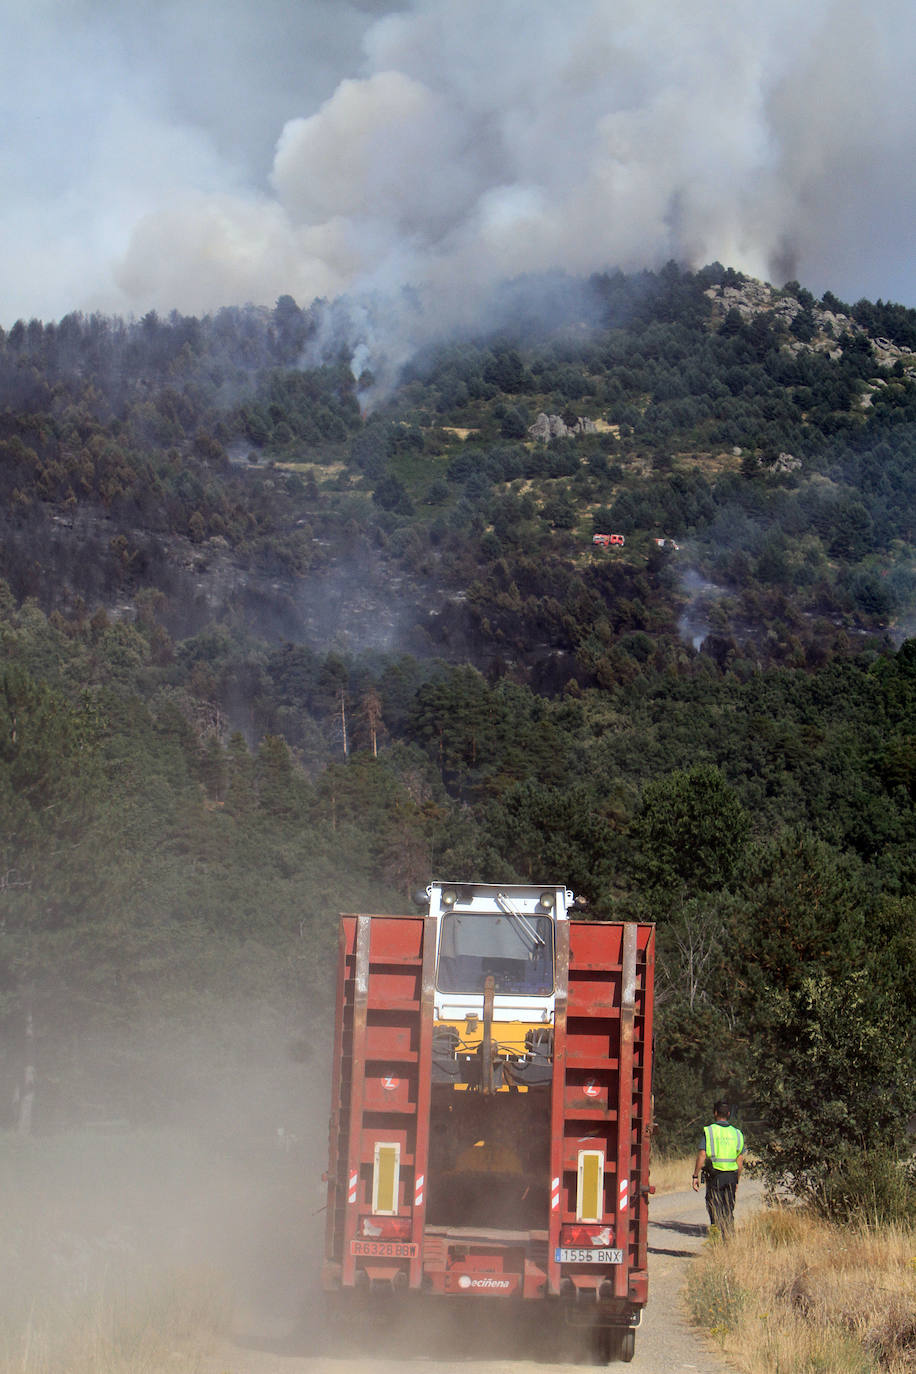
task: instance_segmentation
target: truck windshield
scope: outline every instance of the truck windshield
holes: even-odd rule
[[[452,912],[443,917],[439,951],[438,982],[439,991],[482,994],[486,977],[492,975],[496,993],[522,995],[547,995],[553,991],[553,938],[552,921],[549,916],[498,914],[463,914]]]

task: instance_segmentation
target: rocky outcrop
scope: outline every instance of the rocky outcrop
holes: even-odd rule
[[[597,432],[597,425],[593,420],[583,417],[577,417],[575,424],[571,426],[567,425],[561,416],[553,414],[540,413],[534,424],[529,427],[528,434],[532,439],[548,442],[552,439],[556,438]]]
[[[724,285],[708,289],[705,294],[713,302],[714,316],[720,323],[734,310],[744,322],[749,322],[760,315],[767,315],[776,329],[790,334],[783,346],[790,352],[819,351],[834,357],[842,356],[838,341],[844,333],[860,333],[860,328],[848,316],[825,309],[816,304],[810,308],[810,339],[804,340],[791,336],[791,328],[797,317],[805,312],[805,307],[791,292],[778,290],[769,284],[752,279],[746,279],[736,286]]]
[[[860,335],[866,332],[848,315],[827,309],[816,302],[806,307],[790,290],[780,290],[767,283],[746,277],[737,285],[720,285],[708,289],[705,294],[713,302],[713,319],[720,326],[734,310],[746,324],[760,315],[766,315],[777,330],[785,334],[783,348],[794,355],[811,351],[824,353],[834,359],[843,355],[839,340],[845,335]],[[912,353],[883,338],[871,338],[873,355],[880,368],[891,368],[900,358],[910,373],[912,369]],[[805,317],[805,331],[791,329],[799,315]]]
[[[748,458],[759,468],[775,473],[790,473],[800,470],[803,466],[802,460],[794,455],[787,452],[780,452],[775,459],[769,460],[760,454],[754,455],[749,453]],[[744,451],[739,446],[732,450],[734,456],[744,456]]]

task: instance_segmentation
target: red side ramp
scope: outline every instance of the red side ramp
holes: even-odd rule
[[[419,1289],[422,1282],[422,1243],[425,1218],[430,1105],[436,922],[428,918],[360,915],[341,919],[329,1159],[325,1286],[330,1288],[365,1283]]]
[[[614,1308],[645,1305],[647,1294],[647,1238],[654,970],[654,925],[572,921],[558,925],[554,1079],[551,1110],[551,1196],[548,1255],[548,1293],[600,1298]],[[575,1241],[575,1228],[585,1217],[604,1235],[603,1221],[612,1228],[604,1243],[623,1251],[622,1260],[612,1268],[559,1262],[557,1252]],[[594,1229],[589,1244],[597,1245]]]

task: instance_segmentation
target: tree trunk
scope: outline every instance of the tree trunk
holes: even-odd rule
[[[32,992],[30,988],[26,996],[25,1042],[24,1047],[24,1064],[21,1090],[19,1094],[17,1132],[20,1136],[31,1136],[36,1079],[36,1073],[34,1061],[34,1026],[32,1004]]]
[[[348,758],[348,739],[346,709],[346,695],[343,687],[340,688],[340,708],[341,726],[344,756]]]

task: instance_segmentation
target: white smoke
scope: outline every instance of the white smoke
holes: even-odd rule
[[[580,0],[567,8],[542,0],[414,0],[396,12],[380,1],[277,0],[254,7],[245,0],[164,0],[157,6],[113,7],[105,0],[0,0],[4,26],[0,89],[8,138],[0,158],[0,316],[59,315],[72,308],[203,312],[227,304],[357,293],[378,299],[411,287],[444,327],[468,320],[497,280],[557,268],[573,273],[657,265],[672,257],[695,266],[714,260],[779,282],[793,275],[814,291],[916,302],[916,267],[908,246],[916,192],[910,172],[916,151],[916,10],[905,0],[808,0],[735,0],[727,7],[705,0]]]
[[[694,568],[689,566],[680,572],[679,578],[681,590],[685,600],[678,622],[678,631],[682,639],[690,642],[695,650],[699,651],[704,641],[713,631],[712,618],[716,604],[728,594],[725,588],[708,580]]]

